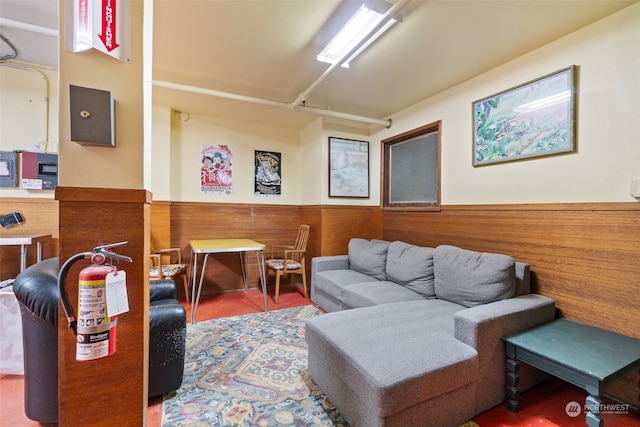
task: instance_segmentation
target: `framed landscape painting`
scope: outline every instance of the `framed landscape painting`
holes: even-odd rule
[[[329,197],[362,198],[369,198],[369,142],[347,139],[333,137],[329,137]]]
[[[477,101],[472,103],[473,123],[473,166],[478,166],[575,151],[576,109],[576,65]]]

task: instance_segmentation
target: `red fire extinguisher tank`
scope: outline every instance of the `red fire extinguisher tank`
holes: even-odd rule
[[[78,310],[77,329],[76,360],[83,361],[96,360],[116,353],[117,327],[117,316],[109,317],[107,311],[106,288],[106,276],[115,271],[115,267],[108,265],[94,265],[82,269],[79,276]]]

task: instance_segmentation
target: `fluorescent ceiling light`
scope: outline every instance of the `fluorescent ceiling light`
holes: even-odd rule
[[[318,61],[334,64],[355,48],[382,20],[385,12],[381,12],[379,7],[374,10],[370,3],[363,3],[355,14],[330,42],[317,56]],[[345,61],[342,63],[342,67],[349,68],[349,63],[387,30],[399,20],[392,18],[382,28],[373,35]],[[389,5],[385,4],[388,11]]]

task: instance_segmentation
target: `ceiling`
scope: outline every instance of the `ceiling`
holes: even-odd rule
[[[315,57],[358,4],[353,0],[154,0],[153,79],[217,91],[221,94],[238,94],[257,100],[276,101],[285,105],[292,102],[314,85],[306,98],[306,106],[386,120],[395,112],[487,71],[633,4],[639,0],[496,0],[412,0],[402,10],[403,20],[352,62],[350,69],[336,68],[326,76],[328,64],[317,62]],[[169,89],[155,85],[153,95],[154,104],[165,105],[178,111],[299,129],[315,119],[317,115],[256,103]],[[8,20],[56,29],[58,0],[0,0],[0,33],[14,45],[18,52],[17,60],[55,67],[57,58],[57,42],[54,37],[16,28]],[[0,42],[0,54],[7,54],[5,43]]]

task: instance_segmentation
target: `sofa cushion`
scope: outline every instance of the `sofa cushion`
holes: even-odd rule
[[[386,260],[389,243],[382,241],[370,241],[359,238],[354,238],[350,240],[348,247],[348,256],[351,269],[370,276],[379,280],[386,280]]]
[[[350,269],[346,269],[342,270],[328,270],[315,274],[313,286],[327,294],[339,300],[342,300],[344,288],[355,283],[366,282],[370,282],[375,280],[369,276]]]
[[[404,286],[426,298],[435,298],[433,248],[427,247],[422,247],[399,241],[394,241],[389,246],[387,256],[386,273],[387,279]]]
[[[343,289],[342,300],[344,309],[372,306],[382,304],[407,301],[424,300],[422,296],[406,287],[390,281],[376,281],[374,282],[364,282],[351,284]]]
[[[453,337],[453,314],[462,307],[445,301],[423,299],[418,301],[385,304],[353,310],[348,310],[312,318],[306,323],[306,338],[310,353],[320,354],[339,378],[359,393],[360,400],[370,403],[369,408],[382,418],[417,404],[457,389],[476,380],[478,373],[477,351]]]
[[[515,290],[515,262],[513,258],[506,255],[489,253],[484,253],[462,249],[454,246],[440,245],[434,251],[435,291],[437,298],[457,303],[464,306],[469,307],[513,297]]]

